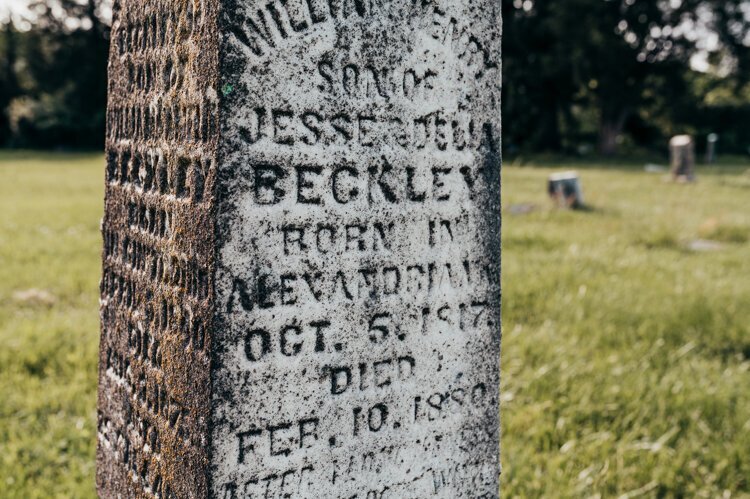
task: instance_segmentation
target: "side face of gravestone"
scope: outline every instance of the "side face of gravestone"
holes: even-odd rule
[[[218,136],[218,38],[216,34],[218,1],[151,0],[147,2],[115,1],[110,62],[105,215],[103,221],[104,250],[101,289],[101,337],[99,361],[97,487],[100,497],[207,497],[208,491],[210,377],[209,362],[214,242],[214,208],[211,194],[214,190]]]
[[[271,2],[225,0],[220,20],[222,120],[218,170],[216,316],[212,344],[212,371],[210,489],[213,497],[497,497],[499,472],[498,371],[500,340],[500,3],[488,0],[294,0]]]

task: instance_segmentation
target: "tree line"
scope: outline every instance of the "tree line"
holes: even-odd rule
[[[749,153],[750,142],[750,62],[750,12],[747,0],[503,0],[503,113],[505,154],[546,151],[576,154],[597,151],[603,154],[641,150],[662,150],[670,134],[692,133],[700,140],[709,133],[719,133],[723,152]],[[106,102],[106,73],[109,39],[106,7],[101,0],[34,0],[23,22],[5,20],[0,27],[0,147],[90,149],[103,146]]]
[[[103,145],[105,122],[107,81],[106,74],[109,40],[106,6],[99,0],[87,0],[82,3],[76,0],[32,1],[29,8],[30,14],[22,22],[6,20],[0,28],[0,144],[7,147],[28,148],[100,149]]]
[[[747,153],[750,146],[750,129],[744,125],[750,118],[750,48],[750,26],[747,0],[503,0],[504,28],[503,51],[504,150],[580,152],[590,149],[607,155],[641,149],[663,150],[670,135],[687,132],[695,136],[700,147],[709,133],[719,133],[723,151]],[[703,72],[694,69],[702,58]]]

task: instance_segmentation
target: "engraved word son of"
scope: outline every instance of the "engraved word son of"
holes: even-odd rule
[[[97,488],[102,498],[493,498],[499,495],[500,221],[501,4],[495,0],[115,0],[110,65],[98,408]]]

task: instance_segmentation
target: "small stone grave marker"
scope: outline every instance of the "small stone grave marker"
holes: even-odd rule
[[[670,141],[670,160],[671,168],[670,172],[673,180],[681,182],[692,182],[695,178],[695,146],[692,137],[688,135],[680,135],[673,137]]]
[[[706,164],[713,164],[716,160],[716,148],[719,138],[718,134],[712,133],[707,136],[706,159]]]
[[[571,208],[576,209],[584,207],[583,195],[579,177],[576,172],[570,171],[568,172],[557,173],[550,175],[548,182],[548,194],[557,206],[564,208]]]

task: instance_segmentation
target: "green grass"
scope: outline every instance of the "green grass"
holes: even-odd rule
[[[93,496],[98,319],[98,281],[101,248],[99,225],[103,204],[103,159],[97,155],[42,155],[0,153],[0,329],[0,486],[0,497],[35,498]]]
[[[526,216],[506,213],[504,220],[503,497],[750,497],[750,167],[725,164],[701,171],[697,185],[664,184],[660,175],[642,173],[642,165],[610,163],[605,170],[592,163],[574,165],[548,160],[557,169],[579,167],[590,212],[567,212],[551,209],[545,194],[545,178],[552,170],[541,165],[505,167],[503,206],[531,202],[538,208]],[[103,161],[99,155],[0,154],[0,478],[0,498],[93,497],[98,316],[97,312]],[[717,252],[691,252],[687,244],[694,239],[711,239],[723,245]]]
[[[749,165],[703,168],[697,185],[665,184],[661,175],[642,173],[642,164],[598,169],[587,165],[580,172],[590,212],[564,212],[551,209],[542,189],[548,168],[507,168],[504,175],[503,204],[536,203],[540,209],[528,215],[504,217],[503,463],[504,497],[637,497],[747,497],[750,492],[750,253]],[[686,249],[689,242],[699,238],[712,239],[724,245],[718,252],[695,253]],[[576,168],[572,165],[557,164],[557,168]]]

